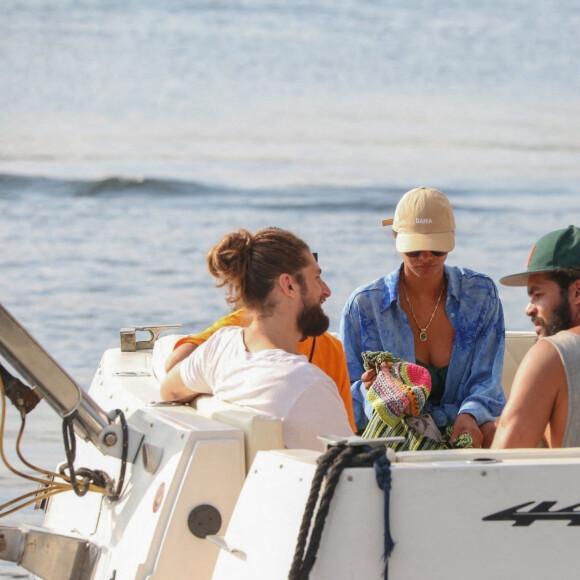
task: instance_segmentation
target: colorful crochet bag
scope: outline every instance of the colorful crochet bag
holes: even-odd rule
[[[364,370],[375,369],[378,375],[366,394],[374,409],[373,415],[362,436],[369,439],[383,437],[405,437],[405,442],[390,444],[392,448],[398,451],[415,450],[446,449],[458,447],[472,447],[472,440],[469,435],[463,434],[452,442],[448,441],[453,427],[448,427],[444,436],[440,435],[430,416],[422,414],[422,409],[431,391],[431,378],[428,370],[420,365],[408,362],[393,356],[389,351],[380,352],[366,351],[362,353]]]

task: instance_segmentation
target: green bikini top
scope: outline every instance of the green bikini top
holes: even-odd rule
[[[431,365],[422,362],[416,359],[417,364],[427,369],[431,377],[432,385],[431,392],[428,398],[429,402],[434,405],[439,405],[445,389],[445,385],[448,369],[448,365],[442,368],[437,368]]]

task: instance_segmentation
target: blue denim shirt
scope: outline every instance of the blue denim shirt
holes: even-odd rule
[[[479,425],[499,416],[505,404],[505,398],[501,384],[505,343],[505,331],[502,305],[494,282],[486,275],[466,269],[445,265],[445,273],[448,283],[445,309],[455,333],[444,393],[439,405],[433,405],[427,401],[423,411],[432,415],[436,424],[441,427],[454,422],[459,413],[472,414]],[[349,372],[355,419],[358,428],[364,428],[372,414],[373,410],[366,397],[367,392],[360,378],[364,371],[361,355],[362,351],[389,351],[395,356],[415,363],[414,338],[410,323],[400,305],[398,286],[400,268],[387,275],[360,287],[352,293],[341,314],[338,335],[344,346]]]

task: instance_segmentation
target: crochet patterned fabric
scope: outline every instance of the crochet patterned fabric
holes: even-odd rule
[[[421,366],[395,357],[387,351],[382,352],[364,351],[362,355],[365,370],[375,369],[378,377],[371,386],[367,396],[375,411],[362,436],[366,438],[393,437],[405,437],[405,443],[396,443],[389,445],[397,451],[460,448],[472,448],[472,437],[464,433],[450,443],[449,438],[453,426],[448,427],[440,442],[416,431],[407,424],[405,416],[419,416],[431,390],[431,380],[428,370]]]
[[[365,369],[374,368],[377,372],[377,378],[369,389],[367,397],[378,414],[389,426],[394,427],[404,415],[419,416],[431,390],[431,378],[427,369],[417,364],[409,363],[395,357],[390,352],[378,352],[364,351],[362,355]]]

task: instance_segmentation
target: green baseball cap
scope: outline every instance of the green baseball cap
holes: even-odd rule
[[[527,286],[530,274],[549,272],[567,268],[580,268],[580,228],[571,225],[566,228],[552,232],[542,237],[532,248],[528,257],[527,270],[521,273],[507,276],[500,279],[500,283],[507,286]]]

